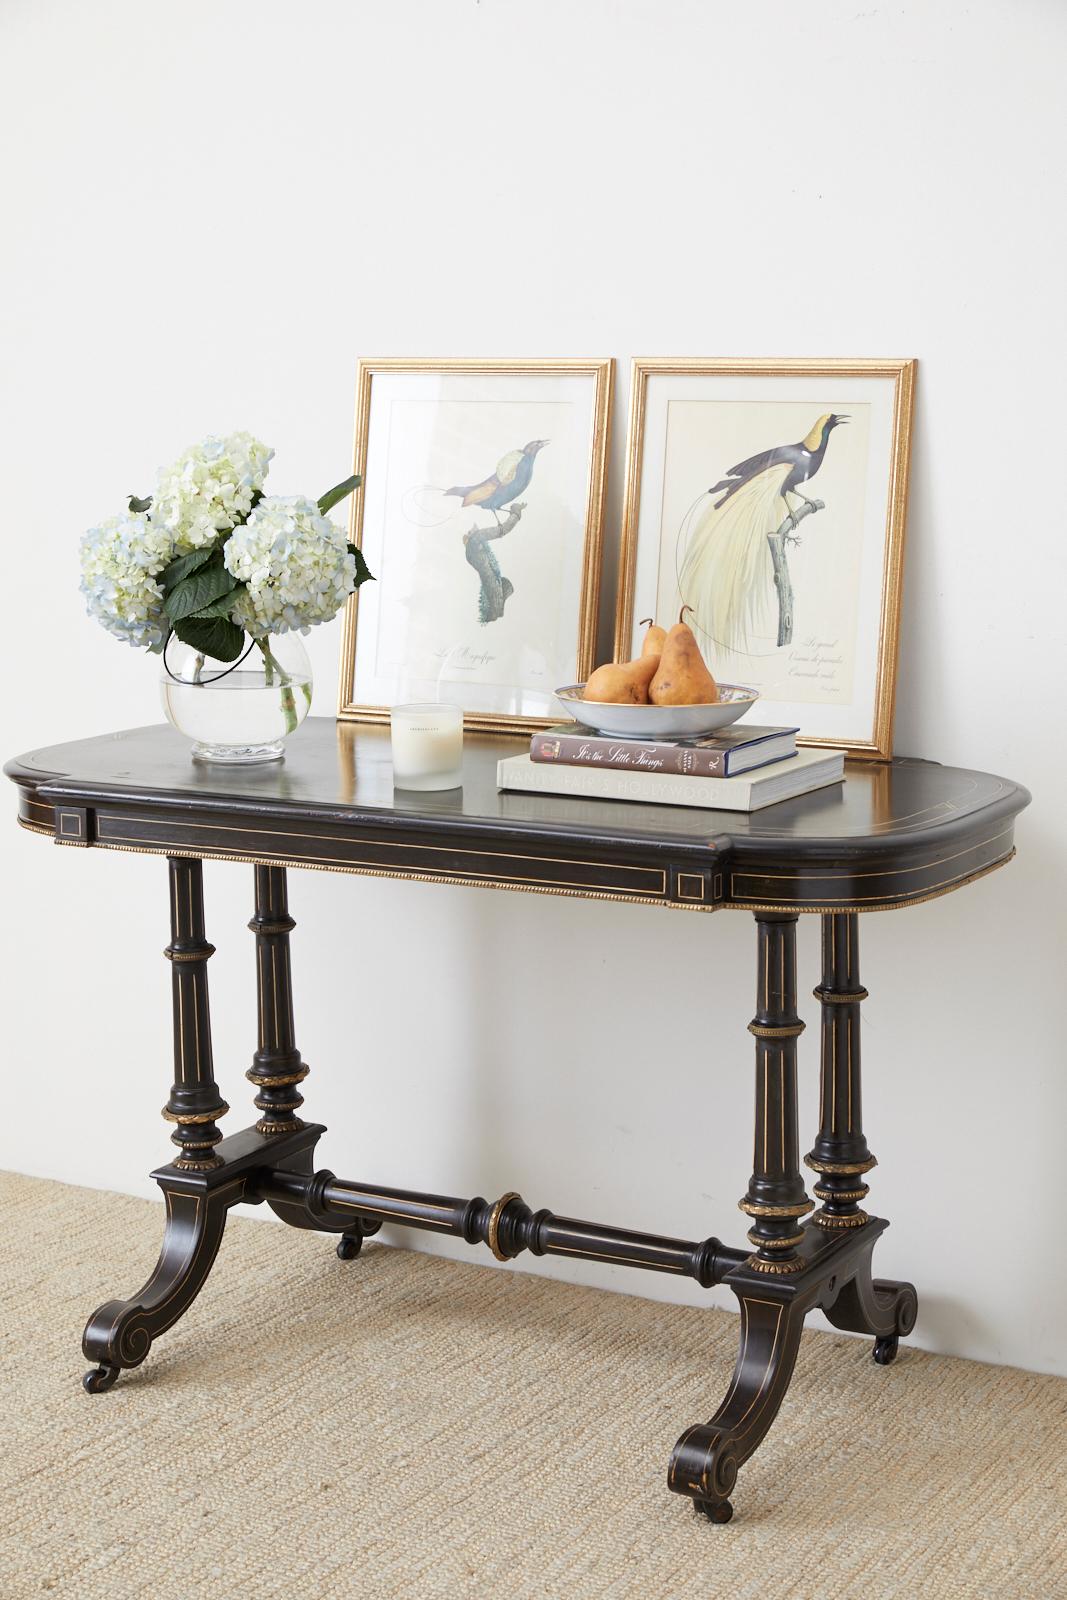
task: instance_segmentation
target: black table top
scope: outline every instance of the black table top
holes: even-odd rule
[[[187,742],[166,724],[30,751],[4,768],[20,789],[20,821],[67,843],[250,860],[639,900],[712,909],[722,904],[800,909],[877,908],[909,903],[952,888],[1011,858],[1014,816],[1030,801],[1025,788],[987,773],[910,760],[848,763],[845,782],[752,814],[497,791],[496,761],[526,748],[518,737],[468,733],[464,743],[463,790],[427,793],[393,790],[388,729],[311,718],[289,742],[283,762],[240,768],[194,763]]]

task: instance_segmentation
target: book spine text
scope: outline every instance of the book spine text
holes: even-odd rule
[[[723,777],[728,774],[727,751],[685,747],[660,743],[641,743],[629,740],[536,733],[531,742],[531,761],[542,763],[607,768],[626,771],[712,777]]]

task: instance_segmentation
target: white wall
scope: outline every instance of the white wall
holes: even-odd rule
[[[896,749],[1007,773],[1034,788],[1014,865],[961,893],[906,913],[865,918],[867,1109],[876,1208],[893,1219],[877,1269],[918,1283],[923,1346],[1067,1372],[1062,1232],[1064,887],[1062,659],[1063,210],[1058,200],[1066,14],[1057,3],[703,4],[690,0],[391,0],[158,4],[8,0],[0,17],[4,245],[3,754],[158,718],[154,660],[133,655],[85,620],[76,586],[76,536],[150,483],[156,465],[208,430],[248,427],[276,446],[275,491],[318,491],[348,471],[355,357],[362,354],[613,355],[620,359],[608,545],[616,538],[630,354],[917,355],[921,362]],[[293,873],[299,1041],[310,1063],[309,1110],[333,1126],[321,1158],[346,1175],[467,1195],[519,1188],[533,1205],[688,1236],[741,1237],[751,1109],[752,929],[743,914],[702,919],[637,908]],[[147,1194],[146,1172],[169,1149],[158,1114],[170,1077],[164,864],[149,858],[60,851],[14,827],[12,791],[3,847],[7,1071],[0,1163],[33,1173]],[[248,871],[207,865],[219,1077],[241,1126],[254,1023]],[[660,1277],[526,1258],[523,1269],[664,1297],[686,1292]],[[319,713],[332,714],[339,626],[313,637]],[[817,1028],[802,1041],[804,1128],[815,1128]],[[816,981],[816,922],[802,923],[802,993]],[[580,967],[589,1003],[573,1004],[565,980]]]

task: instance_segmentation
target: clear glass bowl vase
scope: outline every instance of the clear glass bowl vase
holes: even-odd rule
[[[300,635],[290,632],[255,642],[236,663],[219,662],[172,636],[164,654],[160,680],[161,704],[170,723],[193,742],[193,760],[224,763],[254,763],[280,759],[284,753],[284,740],[298,728],[309,712],[313,686],[312,668]]]

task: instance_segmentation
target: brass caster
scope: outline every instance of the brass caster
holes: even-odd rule
[[[363,1240],[362,1230],[343,1234],[337,1243],[336,1250],[337,1257],[343,1261],[348,1261],[356,1258],[361,1252]]]
[[[873,1349],[873,1358],[876,1363],[882,1365],[887,1365],[893,1362],[897,1354],[899,1343],[899,1335],[884,1336],[877,1339]]]
[[[113,1386],[120,1374],[121,1368],[106,1364],[102,1364],[97,1367],[86,1372],[82,1379],[82,1384],[87,1393],[94,1394],[106,1392]]]
[[[714,1523],[723,1524],[727,1523],[732,1519],[733,1513],[732,1503],[728,1500],[714,1502],[698,1499],[694,1499],[693,1503],[694,1511]]]

